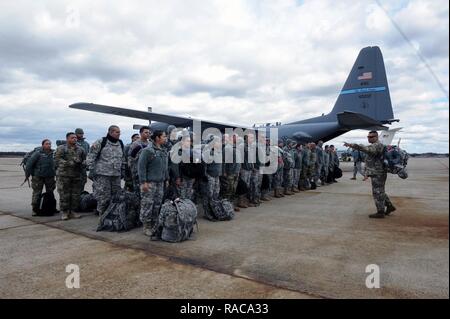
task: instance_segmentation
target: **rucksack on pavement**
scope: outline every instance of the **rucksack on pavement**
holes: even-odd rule
[[[101,217],[96,231],[117,231],[115,232],[127,231],[140,225],[139,216],[139,200],[136,194],[121,189],[112,199],[108,207]]]
[[[230,220],[234,218],[234,209],[233,205],[229,200],[225,199],[217,200],[212,198],[209,202],[211,216],[206,215],[204,216],[208,219],[215,221],[225,221]]]
[[[97,205],[97,202],[93,194],[86,191],[83,191],[80,196],[80,201],[79,208],[81,212],[90,212],[96,209]]]
[[[38,204],[37,212],[37,216],[53,216],[54,214],[59,212],[56,208],[57,203],[55,198],[53,192],[45,192],[40,196]]]
[[[162,240],[168,242],[179,242],[187,240],[192,236],[194,225],[197,225],[197,209],[195,204],[190,199],[181,199],[172,200],[168,200],[162,205],[158,220],[157,228],[157,232],[161,239]]]

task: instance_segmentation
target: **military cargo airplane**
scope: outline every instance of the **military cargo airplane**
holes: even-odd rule
[[[270,129],[278,129],[278,136],[284,138],[291,138],[301,143],[321,140],[325,142],[354,129],[381,130],[387,130],[386,124],[391,124],[400,120],[394,118],[382,52],[378,46],[363,48],[360,52],[331,112],[321,116],[285,124],[277,123],[273,125],[268,123],[258,127],[248,127],[178,116],[129,109],[90,103],[76,103],[69,106],[71,108],[110,114],[140,119],[149,120],[151,130],[166,130],[169,125],[186,128],[192,128],[194,120],[200,121],[202,131],[208,128],[216,128],[225,133],[226,128],[237,129],[235,128],[266,130],[266,134],[270,135]]]

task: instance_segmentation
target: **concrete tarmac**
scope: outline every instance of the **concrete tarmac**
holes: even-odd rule
[[[84,214],[82,219],[62,222],[59,215],[48,217],[31,217],[31,190],[26,186],[19,187],[24,178],[17,158],[1,158],[0,163],[0,298],[449,298],[449,183],[448,159],[411,159],[408,166],[410,176],[406,181],[390,174],[387,183],[387,192],[398,210],[392,216],[379,220],[368,219],[367,215],[375,211],[369,182],[350,180],[352,163],[340,163],[345,173],[338,183],[264,203],[259,207],[241,210],[232,221],[215,223],[199,218],[199,231],[191,240],[176,244],[149,241],[138,228],[124,233],[96,232],[97,217],[90,213]],[[76,263],[80,268],[81,288],[67,290],[65,266]],[[376,263],[380,268],[380,289],[366,288],[366,266]]]

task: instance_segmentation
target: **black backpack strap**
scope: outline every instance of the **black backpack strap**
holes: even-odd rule
[[[98,160],[104,147],[105,147],[107,142],[107,138],[105,137],[103,137],[102,140],[100,149],[96,157],[96,160]],[[123,144],[121,140],[121,145],[123,150]]]
[[[121,146],[122,151],[124,154],[124,145],[122,140],[120,139],[119,138],[119,142]]]

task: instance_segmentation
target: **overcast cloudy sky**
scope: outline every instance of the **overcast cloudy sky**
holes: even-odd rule
[[[402,146],[410,152],[448,152],[449,114],[448,94],[441,90],[428,69],[375,1],[290,0],[152,1],[15,1],[0,1],[0,150],[29,150],[44,138],[62,139],[67,131],[83,126],[89,142],[101,137],[110,123],[121,126],[124,140],[128,142],[133,123],[145,123],[138,120],[70,109],[69,104],[82,101],[145,110],[149,105],[157,112],[249,125],[262,122],[288,122],[316,116],[330,111],[360,49],[366,46],[379,45],[384,55],[395,118],[402,120],[393,127],[405,127],[395,138],[402,137]],[[447,92],[449,84],[449,3],[445,0],[428,0],[394,1],[380,0],[381,4],[427,61]],[[333,140],[338,146],[344,141],[365,142],[366,131],[353,131]]]

